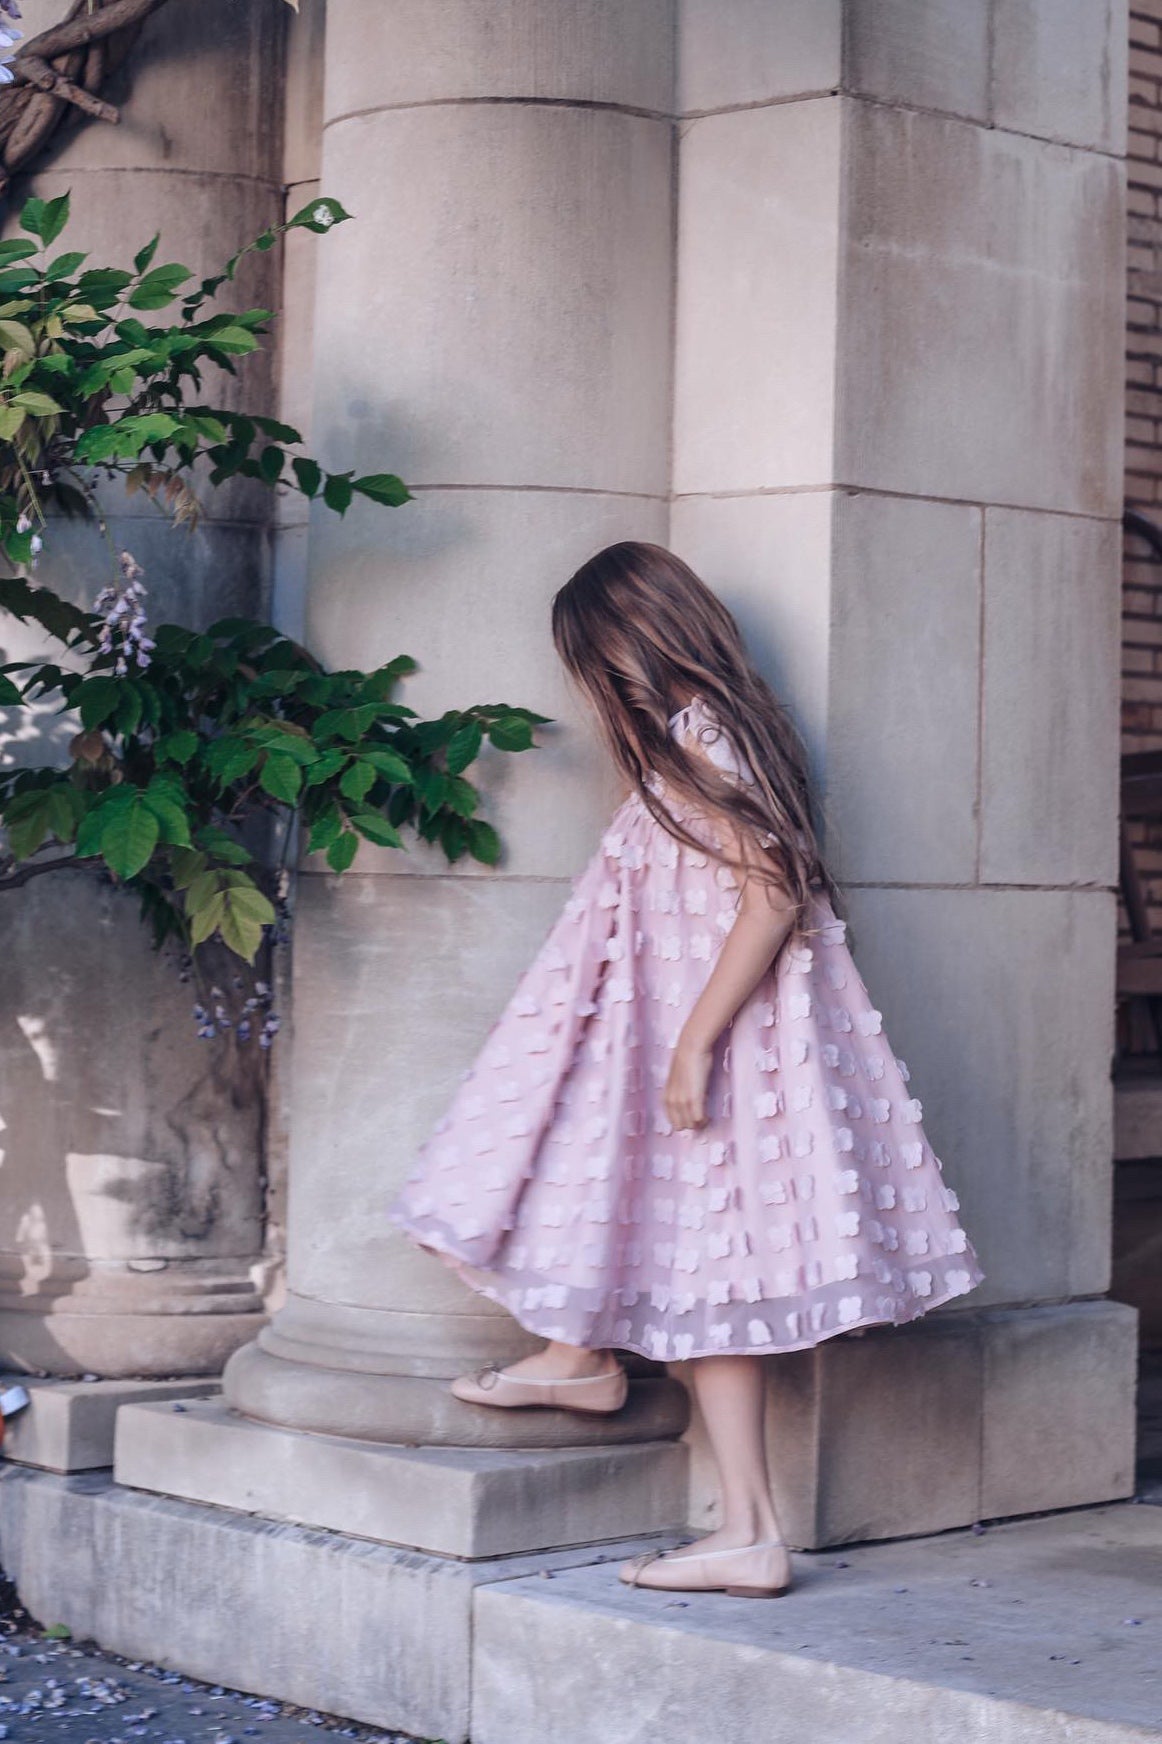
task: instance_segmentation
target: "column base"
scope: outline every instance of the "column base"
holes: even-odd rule
[[[686,1449],[673,1440],[621,1446],[519,1450],[484,1448],[403,1448],[263,1425],[239,1416],[215,1398],[188,1403],[178,1414],[164,1403],[128,1405],[118,1414],[114,1476],[118,1484],[442,1555],[471,1560],[594,1543],[681,1527],[686,1507]]]
[[[72,1313],[62,1309],[43,1316],[0,1310],[0,1347],[10,1370],[74,1378],[89,1373],[112,1379],[161,1379],[193,1375],[218,1377],[231,1354],[253,1337],[265,1318],[260,1302],[253,1311],[241,1313],[167,1314],[140,1315]]]
[[[155,1379],[219,1374],[229,1355],[259,1332],[267,1320],[265,1305],[253,1279],[251,1262],[182,1259],[104,1262],[58,1258],[50,1276],[26,1294],[20,1259],[0,1254],[0,1349],[10,1370],[73,1378],[90,1373],[111,1379]]]
[[[243,1415],[271,1425],[339,1437],[409,1446],[477,1448],[544,1448],[566,1446],[608,1446],[680,1437],[689,1420],[689,1400],[685,1387],[671,1376],[631,1376],[627,1405],[615,1415],[587,1417],[568,1411],[486,1409],[461,1402],[449,1392],[447,1378],[428,1375],[376,1373],[354,1368],[333,1368],[275,1356],[255,1342],[236,1352],[226,1367],[222,1382],[227,1402]]]

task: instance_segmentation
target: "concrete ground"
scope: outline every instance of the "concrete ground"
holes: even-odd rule
[[[10,1744],[323,1744],[336,1738],[355,1740],[357,1744],[397,1744],[402,1735],[378,1731],[330,1716],[197,1681],[156,1666],[129,1661],[88,1644],[49,1638],[17,1604],[10,1586],[0,1582],[0,1740]]]
[[[1162,1485],[1147,1479],[1133,1500],[931,1536],[795,1556],[797,1587],[789,1599],[767,1603],[627,1591],[601,1563],[559,1569],[550,1581],[517,1577],[478,1594],[472,1736],[485,1744],[589,1744],[602,1738],[628,1744],[662,1736],[677,1743],[878,1744],[881,1739],[967,1744],[1127,1744],[1162,1739]],[[371,1744],[398,1744],[402,1736],[209,1684],[68,1640],[52,1640],[20,1610],[9,1593],[0,1625],[0,1741],[63,1744],[320,1744],[327,1734]]]

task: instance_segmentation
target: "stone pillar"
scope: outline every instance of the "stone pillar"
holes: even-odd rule
[[[263,1320],[253,1267],[262,1249],[262,1062],[196,1039],[189,990],[151,949],[133,898],[71,870],[2,897],[6,963],[0,985],[0,1344],[4,1365],[108,1377],[213,1374]],[[162,232],[158,260],[181,260],[198,275],[209,272],[281,215],[280,143],[282,36],[287,9],[281,0],[240,7],[227,0],[205,0],[199,7],[170,6],[150,21],[110,97],[124,108],[119,127],[90,123],[61,133],[28,190],[50,197],[71,189],[73,218],[61,247],[90,249],[99,264],[126,264],[155,231]],[[113,536],[145,566],[151,616],[199,626],[230,612],[265,614],[268,609],[268,499],[248,484],[205,497],[206,515],[193,535],[174,530],[141,498],[110,497]],[[88,605],[108,576],[104,544],[93,525],[53,524],[37,578]],[[270,306],[278,264],[271,254],[251,256],[228,295]],[[222,390],[260,410],[271,405],[272,369],[260,362]],[[63,0],[26,0],[23,28],[30,35],[64,14]],[[48,738],[8,747],[3,754],[40,762],[54,754]],[[20,627],[1,621],[0,643],[9,659],[27,644]],[[74,729],[50,717],[57,740]]]
[[[549,643],[548,598],[581,560],[617,537],[666,538],[672,260],[672,9],[667,0],[488,0],[332,0],[328,9],[321,187],[355,216],[318,246],[312,440],[328,467],[399,471],[416,498],[394,512],[358,505],[341,521],[321,511],[311,522],[306,621],[310,643],[330,664],[370,666],[406,651],[422,663],[406,699],[424,711],[498,696],[556,717],[542,748],[518,761],[487,755],[478,768],[507,848],[499,871],[362,848],[355,869],[339,878],[308,862],[297,897],[288,1301],[270,1326],[228,1365],[226,1395],[238,1410],[271,1423],[391,1442],[522,1445],[674,1435],[685,1420],[682,1389],[662,1375],[638,1380],[625,1415],[591,1424],[565,1414],[481,1413],[451,1398],[445,1382],[465,1367],[535,1347],[511,1320],[389,1227],[384,1211],[410,1160],[566,895],[610,804],[596,747],[582,737]]]
[[[1104,1298],[1110,1282],[1111,1101],[1118,749],[1118,632],[1122,430],[1124,6],[1070,7],[1067,32],[1053,0],[870,0],[770,7],[747,0],[680,0],[681,152],[672,544],[731,601],[807,732],[824,798],[827,846],[851,897],[854,951],[912,1074],[987,1275],[971,1298],[912,1328],[835,1339],[771,1365],[775,1479],[796,1543],[933,1530],[979,1518],[1122,1496],[1132,1489],[1135,1313]]]

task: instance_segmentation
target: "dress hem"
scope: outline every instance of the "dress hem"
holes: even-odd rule
[[[818,1344],[850,1334],[858,1335],[877,1326],[902,1327],[913,1323],[946,1302],[971,1293],[985,1278],[979,1267],[968,1288],[948,1288],[924,1298],[913,1313],[892,1318],[867,1314],[848,1324],[820,1331],[816,1336],[792,1342],[717,1346],[687,1351],[681,1356],[660,1357],[640,1343],[604,1339],[594,1344],[577,1343],[579,1349],[610,1349],[628,1352],[664,1364],[712,1356],[733,1355],[762,1356],[815,1348]],[[454,1250],[430,1240],[400,1212],[388,1212],[389,1221],[399,1226],[412,1242],[441,1260],[471,1289],[504,1309],[523,1329],[538,1337],[553,1339],[557,1334],[533,1323],[529,1310],[516,1308],[501,1290],[483,1281],[488,1274]],[[765,1298],[751,1305],[756,1311],[777,1298]],[[573,1340],[557,1340],[574,1344]]]

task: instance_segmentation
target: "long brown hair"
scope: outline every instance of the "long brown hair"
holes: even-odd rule
[[[683,561],[662,546],[628,540],[603,549],[585,563],[558,592],[552,602],[552,635],[563,664],[594,704],[613,757],[655,819],[676,839],[741,869],[718,845],[697,835],[668,808],[649,776],[659,776],[667,789],[698,808],[727,815],[757,852],[757,861],[747,866],[783,889],[798,907],[793,936],[803,933],[812,890],[822,888],[839,914],[843,898],[819,850],[808,783],[806,751],[787,711],[752,665],[731,612]],[[669,729],[673,714],[696,696],[703,701],[712,719],[749,765],[755,782],[741,785],[681,744]]]

